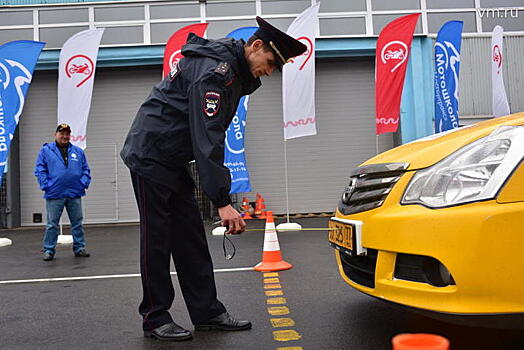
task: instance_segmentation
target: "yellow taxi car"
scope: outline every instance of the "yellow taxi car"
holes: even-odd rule
[[[442,316],[447,315],[477,315],[492,316],[524,313],[524,113],[519,113],[428,137],[390,150],[374,157],[352,171],[336,212],[336,216],[330,219],[329,243],[336,249],[335,254],[341,276],[351,286],[368,295]]]

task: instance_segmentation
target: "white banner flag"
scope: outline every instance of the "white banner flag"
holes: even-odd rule
[[[71,142],[82,149],[86,149],[86,132],[88,117],[90,109],[96,63],[99,46],[104,29],[98,29],[86,30],[78,33],[69,38],[64,45],[60,53],[59,62],[58,97],[58,123],[66,123],[70,125],[71,129]]]
[[[295,38],[307,46],[307,51],[303,54],[293,59],[292,63],[285,64],[283,70],[283,106],[284,140],[316,134],[315,97],[315,42],[316,30],[318,26],[318,12],[320,3],[317,3],[304,11],[294,20],[287,30],[287,34]]]
[[[504,116],[510,114],[510,110],[504,85],[503,76],[503,66],[504,62],[503,51],[503,28],[497,24],[492,33],[491,49],[492,69],[492,100],[493,116],[496,117]]]

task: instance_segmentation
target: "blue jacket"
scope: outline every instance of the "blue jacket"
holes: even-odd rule
[[[68,163],[67,168],[56,142],[44,144],[40,151],[36,161],[35,171],[34,173],[38,180],[39,184],[41,190],[45,191],[44,198],[51,198],[55,199],[60,198],[74,198],[83,196],[91,181],[90,170],[84,153],[82,149],[69,143],[68,152]]]

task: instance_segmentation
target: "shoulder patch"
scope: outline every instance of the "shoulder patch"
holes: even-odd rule
[[[205,94],[203,104],[203,108],[204,112],[208,117],[212,117],[216,115],[218,113],[220,106],[220,100],[221,98],[220,93],[213,91],[207,91]]]
[[[229,71],[230,67],[229,63],[225,62],[222,62],[216,67],[215,72],[220,74],[223,76],[225,76],[228,71]]]

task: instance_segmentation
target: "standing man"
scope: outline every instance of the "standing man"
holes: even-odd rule
[[[305,52],[306,46],[257,17],[259,28],[247,43],[231,39],[207,40],[190,33],[182,52],[184,56],[166,78],[154,87],[151,93],[139,110],[126,139],[120,155],[130,170],[140,216],[141,241],[140,254],[143,296],[139,311],[143,318],[144,335],[164,340],[186,340],[192,337],[191,332],[175,324],[168,311],[175,297],[170,274],[170,256],[173,256],[181,289],[192,321],[197,331],[215,329],[229,331],[251,329],[251,322],[234,319],[217,298],[212,263],[199,210],[193,194],[194,183],[188,171],[188,162],[195,160],[204,190],[215,206],[228,234],[238,234],[244,231],[245,223],[238,212],[232,207],[229,195],[231,178],[229,169],[224,166],[224,145],[225,133],[235,113],[240,97],[254,92],[261,84],[259,77],[271,74],[275,68],[281,68],[289,59]]]
[[[55,248],[57,243],[59,220],[65,206],[69,217],[73,239],[73,252],[76,257],[87,257],[91,256],[86,250],[82,222],[83,218],[81,200],[91,181],[90,170],[84,153],[82,149],[69,143],[71,131],[69,124],[59,124],[56,129],[55,142],[43,144],[36,161],[35,173],[41,190],[45,192],[44,196],[46,200],[47,220],[46,230],[43,243],[44,261],[52,261],[56,252]]]

